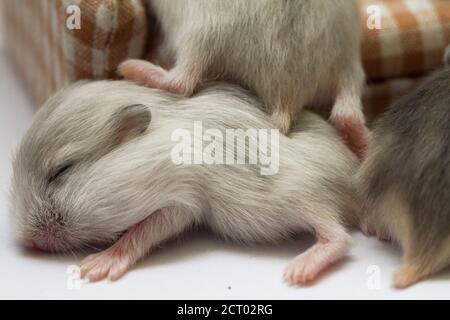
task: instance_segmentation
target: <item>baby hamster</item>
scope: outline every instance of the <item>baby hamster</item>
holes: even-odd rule
[[[297,119],[300,110],[306,106],[321,111],[332,108],[330,120],[351,149],[361,158],[367,142],[364,117],[360,99],[364,76],[360,54],[360,23],[357,3],[353,0],[299,0],[295,1],[251,0],[224,1],[220,0],[148,0],[148,4],[159,23],[162,35],[163,52],[174,61],[174,67],[168,71],[152,63],[141,60],[128,60],[119,66],[119,74],[144,86],[163,89],[174,93],[190,96],[204,80],[229,80],[251,89],[262,99],[266,108],[272,112],[273,123],[286,135]]]
[[[400,243],[404,252],[403,265],[395,274],[394,285],[399,288],[407,287],[441,270],[450,264],[450,80],[450,67],[430,77],[414,92],[398,101],[382,117],[375,126],[372,140],[369,144],[368,155],[361,168],[359,176],[363,198],[363,210],[365,217],[362,221],[363,231],[371,235],[376,235],[382,239],[391,239]]]
[[[294,284],[302,284],[314,280],[321,271],[344,256],[349,250],[352,240],[345,227],[355,223],[359,208],[352,182],[358,161],[340,140],[331,126],[317,116],[305,111],[299,119],[299,125],[288,139],[276,130],[267,134],[265,157],[272,157],[275,171],[261,173],[270,167],[269,161],[247,162],[256,153],[250,142],[261,141],[260,132],[274,127],[259,101],[241,87],[224,84],[211,85],[191,98],[174,95],[158,89],[149,89],[124,81],[99,81],[74,85],[56,94],[38,112],[31,127],[23,139],[14,160],[13,193],[14,214],[19,237],[27,245],[50,251],[64,251],[103,244],[113,244],[108,249],[88,257],[81,265],[81,275],[93,281],[104,278],[117,279],[160,243],[196,226],[205,226],[221,237],[243,243],[278,242],[302,231],[315,233],[317,240],[316,244],[293,260],[285,274],[286,280]],[[235,129],[246,131],[247,143],[243,145],[235,140],[222,156],[231,157],[232,163],[216,164],[207,159],[189,163],[190,155],[215,146],[215,157],[229,140],[206,138],[211,133],[219,135]],[[187,162],[176,163],[173,156],[180,153],[180,133],[188,134],[193,141],[182,145],[192,151],[183,154]],[[196,131],[200,122],[203,128],[205,149],[194,140],[203,136]],[[244,164],[235,163],[239,151],[244,151]]]

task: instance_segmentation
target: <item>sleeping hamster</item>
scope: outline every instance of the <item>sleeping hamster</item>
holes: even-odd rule
[[[18,234],[25,245],[51,251],[66,251],[101,244],[111,245],[108,249],[88,257],[81,265],[82,276],[94,281],[104,278],[117,279],[162,242],[199,225],[208,227],[216,234],[224,238],[244,243],[278,242],[300,232],[310,232],[316,235],[317,243],[308,250],[296,257],[286,270],[285,279],[294,284],[303,284],[314,280],[322,270],[346,255],[351,245],[351,238],[345,227],[355,222],[359,208],[352,182],[358,161],[339,139],[332,127],[318,117],[305,111],[289,138],[279,134],[262,108],[261,103],[244,89],[229,84],[213,84],[189,99],[160,90],[144,88],[125,81],[100,81],[76,84],[57,93],[39,110],[14,159],[13,194],[14,215]],[[229,133],[238,135],[229,141]]]

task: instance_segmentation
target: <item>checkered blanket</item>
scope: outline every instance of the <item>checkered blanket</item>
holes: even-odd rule
[[[34,99],[38,104],[45,100],[53,91],[70,82],[85,78],[92,79],[110,78],[115,77],[115,70],[118,64],[126,58],[142,57],[146,54],[148,18],[143,0],[5,0],[4,7],[6,36],[9,52]],[[364,94],[364,104],[373,112],[377,113],[395,98],[411,90],[419,82],[421,77],[442,65],[442,58],[445,46],[450,43],[450,0],[358,0],[363,14],[362,25],[363,31],[362,57],[368,80],[368,85]],[[81,29],[70,30],[67,26],[68,19],[71,15],[69,5],[76,5],[80,8],[81,18]]]
[[[395,99],[414,89],[426,74],[442,66],[445,47],[450,43],[450,0],[358,0],[363,14],[363,32],[362,54],[364,67],[366,71],[368,82],[363,99],[368,110],[373,114],[378,114]],[[375,20],[378,14],[381,19]]]
[[[117,65],[125,59],[133,57],[138,58],[144,54],[145,43],[147,35],[147,20],[143,0],[5,0],[3,4],[5,39],[10,56],[23,79],[28,90],[37,104],[41,104],[52,93],[68,83],[81,79],[98,79],[114,77]],[[79,30],[77,23],[79,17]]]

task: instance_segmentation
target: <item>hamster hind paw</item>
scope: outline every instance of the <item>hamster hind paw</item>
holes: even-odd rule
[[[119,75],[123,76],[125,79],[133,81],[139,85],[153,88],[157,88],[164,89],[163,79],[167,71],[162,68],[144,60],[140,60],[130,59],[120,64],[117,71]]]
[[[325,238],[320,237],[318,242],[312,247],[302,254],[296,257],[288,266],[284,275],[284,280],[292,285],[306,285],[316,280],[320,273],[337,261],[341,259],[347,252],[351,245],[351,238],[350,236],[340,239],[329,240]]]
[[[142,60],[130,59],[120,64],[117,71],[119,75],[123,76],[127,80],[132,81],[141,86],[163,90],[172,93],[188,97],[192,95],[199,81],[195,71],[190,72],[181,68],[175,68],[170,71],[164,69],[147,61]]]
[[[106,278],[111,281],[115,281],[124,275],[131,267],[133,263],[131,256],[119,249],[113,246],[103,251],[92,255],[91,255],[81,262],[80,269],[80,276],[92,282],[100,281]]]

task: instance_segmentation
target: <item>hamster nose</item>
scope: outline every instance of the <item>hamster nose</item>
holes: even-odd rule
[[[23,244],[25,248],[34,251],[39,251],[44,252],[49,251],[49,249],[47,245],[44,242],[40,241],[35,241],[34,239],[30,238],[26,238],[23,240]]]
[[[34,241],[30,238],[26,238],[23,240],[23,244],[26,248],[31,249],[37,249],[38,247]]]

